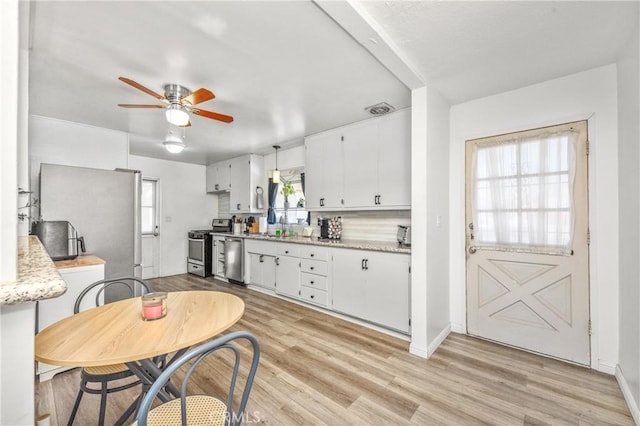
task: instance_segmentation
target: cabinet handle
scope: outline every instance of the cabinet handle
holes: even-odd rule
[[[289,251],[287,250],[285,250],[285,254],[289,254]]]
[[[264,262],[264,255],[260,255],[259,258],[259,262],[262,263]]]
[[[310,281],[310,284],[313,285],[314,283],[314,281]]]
[[[280,258],[276,257],[275,262],[275,263],[278,267],[279,263],[279,259]]]
[[[314,267],[312,266],[311,265],[310,270],[314,270]]]
[[[310,257],[314,257],[314,254],[312,253],[311,252]]]
[[[320,206],[324,206],[324,198],[321,198],[320,201]]]
[[[218,190],[219,188],[219,184],[215,184],[215,190]]]
[[[237,210],[240,210],[241,209],[241,205],[239,202],[237,205]]]
[[[365,259],[362,259],[361,262],[361,269],[364,270],[365,268]]]
[[[314,299],[314,295],[310,295],[310,298],[313,299]]]

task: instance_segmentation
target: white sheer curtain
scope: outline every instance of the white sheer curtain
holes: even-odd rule
[[[478,249],[505,250],[552,254],[571,254],[574,229],[573,187],[575,176],[577,131],[563,131],[554,133],[542,133],[525,137],[493,142],[487,141],[474,143],[473,148],[471,202],[473,224],[474,244]]]

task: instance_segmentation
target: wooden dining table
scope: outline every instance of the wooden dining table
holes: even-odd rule
[[[143,321],[141,297],[131,298],[89,309],[54,323],[35,336],[35,357],[37,361],[53,365],[77,367],[91,367],[125,363],[140,379],[143,385],[141,399],[148,388],[162,371],[156,362],[159,357],[175,352],[179,355],[192,346],[205,341],[227,330],[243,316],[245,305],[241,298],[231,294],[213,291],[182,291],[167,293],[167,316],[151,321]],[[171,385],[159,396],[164,400],[170,399],[169,393],[177,394],[176,386]],[[118,423],[125,421],[134,410],[134,405],[122,416]]]

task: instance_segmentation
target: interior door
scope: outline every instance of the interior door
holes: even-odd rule
[[[588,261],[587,122],[583,121],[523,132],[467,141],[466,193],[467,279],[467,328],[469,334],[585,365],[590,364],[589,286]]]

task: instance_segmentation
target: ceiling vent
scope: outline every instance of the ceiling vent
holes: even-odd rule
[[[372,115],[377,116],[386,114],[391,112],[395,110],[395,108],[385,102],[382,102],[365,108],[365,110],[369,112]]]

